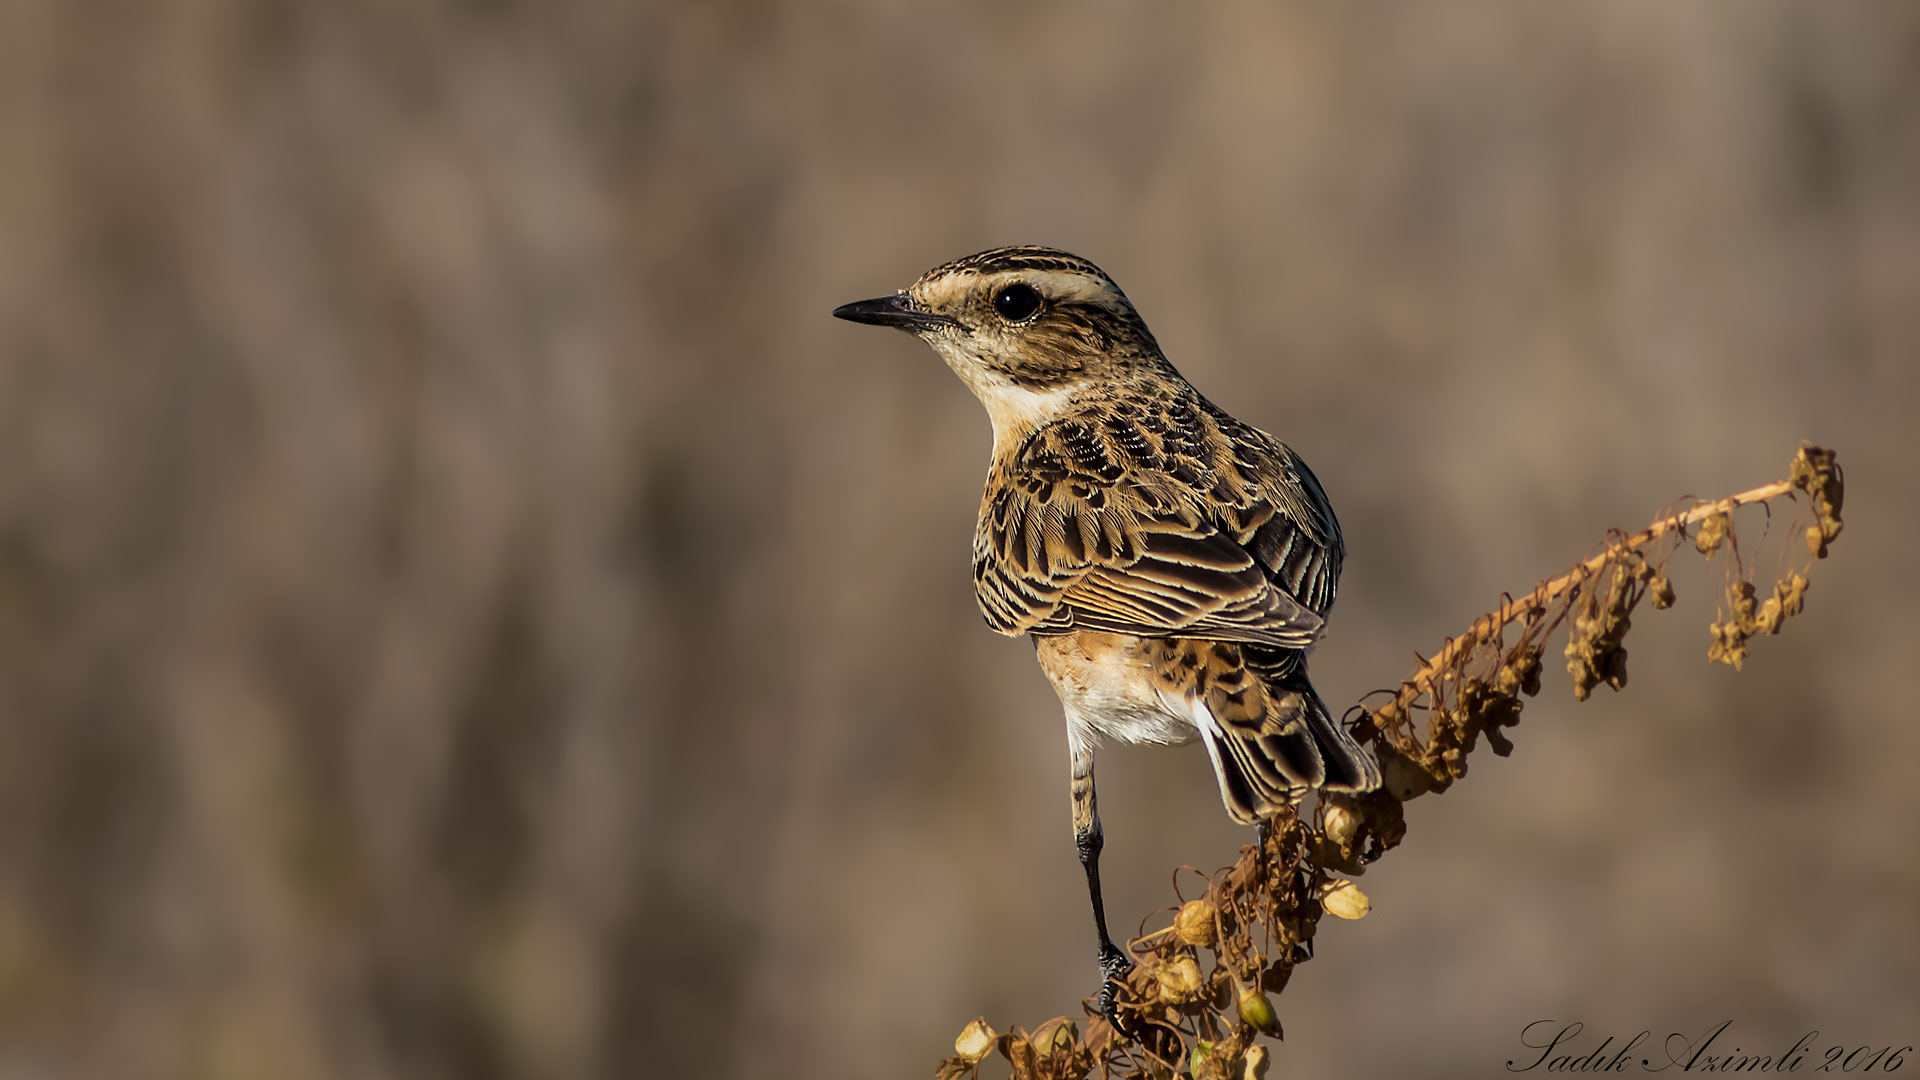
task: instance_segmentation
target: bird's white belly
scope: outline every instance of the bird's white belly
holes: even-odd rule
[[[1190,714],[1170,711],[1156,685],[1148,640],[1125,635],[1082,632],[1036,639],[1038,658],[1064,707],[1072,739],[1090,746],[1109,739],[1130,743],[1178,745],[1193,741],[1200,735]]]

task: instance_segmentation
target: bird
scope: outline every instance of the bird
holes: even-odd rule
[[[1132,964],[1108,933],[1098,872],[1104,841],[1094,782],[1094,753],[1104,742],[1205,746],[1226,812],[1241,824],[1261,824],[1314,789],[1362,793],[1380,784],[1379,764],[1329,712],[1307,675],[1308,651],[1321,637],[1344,559],[1344,542],[1332,505],[1307,463],[1284,443],[1212,404],[1176,370],[1113,278],[1087,259],[1049,247],[1011,245],[936,265],[899,293],[834,308],[835,318],[903,330],[925,341],[984,405],[993,427],[992,457],[973,540],[972,566],[977,604],[989,627],[1006,636],[1028,635],[1065,712],[1073,836],[1086,879],[1098,938],[1099,1011],[1114,1020],[1113,985]]]

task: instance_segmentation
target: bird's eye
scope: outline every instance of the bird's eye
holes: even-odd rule
[[[1026,284],[1015,283],[1000,290],[993,299],[993,306],[1000,316],[1012,322],[1020,322],[1030,318],[1038,311],[1041,304],[1041,297],[1035,289]]]

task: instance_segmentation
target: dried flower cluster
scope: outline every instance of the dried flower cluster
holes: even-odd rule
[[[1764,603],[1738,548],[1732,514],[1742,506],[1803,495],[1813,518],[1804,533],[1811,558],[1823,558],[1841,530],[1842,474],[1831,451],[1803,445],[1785,480],[1669,515],[1633,535],[1614,534],[1604,551],[1476,620],[1467,633],[1449,641],[1378,707],[1366,709],[1360,738],[1380,755],[1385,779],[1381,789],[1359,796],[1325,795],[1313,823],[1291,813],[1270,820],[1259,845],[1244,847],[1236,863],[1207,877],[1203,895],[1180,902],[1170,923],[1129,943],[1136,963],[1115,998],[1120,1031],[1088,1008],[1085,1025],[1060,1017],[1033,1029],[997,1033],[981,1019],[968,1025],[936,1072],[938,1080],[978,1077],[983,1062],[998,1054],[1016,1080],[1080,1080],[1090,1076],[1253,1080],[1265,1074],[1269,1055],[1257,1036],[1281,1037],[1272,999],[1283,991],[1295,965],[1306,960],[1321,915],[1360,919],[1370,904],[1351,879],[1405,838],[1404,803],[1462,778],[1481,737],[1502,757],[1514,748],[1502,731],[1519,723],[1524,697],[1540,693],[1547,638],[1565,626],[1567,667],[1578,701],[1602,683],[1620,691],[1627,683],[1626,637],[1634,609],[1649,596],[1656,610],[1670,607],[1676,597],[1663,568],[1687,539],[1707,558],[1730,545],[1729,584],[1719,620],[1712,624],[1709,659],[1741,666],[1752,636],[1777,633],[1786,619],[1801,612],[1808,584],[1804,571],[1792,571],[1773,584]],[[1416,733],[1411,717],[1419,710],[1429,714],[1424,733]]]

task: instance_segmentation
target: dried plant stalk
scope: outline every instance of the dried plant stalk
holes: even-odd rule
[[[1843,477],[1832,451],[1803,444],[1786,479],[1663,517],[1637,533],[1612,535],[1605,550],[1477,619],[1465,634],[1447,641],[1375,709],[1361,704],[1358,737],[1380,756],[1385,782],[1366,795],[1323,795],[1312,823],[1293,811],[1274,818],[1234,864],[1206,877],[1203,895],[1181,900],[1170,923],[1129,942],[1135,965],[1115,999],[1120,1031],[1084,1003],[1086,1027],[1064,1017],[1000,1035],[979,1019],[968,1025],[936,1073],[937,1080],[978,1077],[983,1062],[997,1054],[1016,1080],[1080,1080],[1091,1076],[1223,1080],[1264,1076],[1268,1053],[1257,1037],[1282,1034],[1270,998],[1283,992],[1294,966],[1310,958],[1309,944],[1323,914],[1359,919],[1368,900],[1349,879],[1405,838],[1404,803],[1461,779],[1482,735],[1500,757],[1514,748],[1501,732],[1519,722],[1524,696],[1539,694],[1547,638],[1565,626],[1567,667],[1578,701],[1602,684],[1624,689],[1631,612],[1649,596],[1658,610],[1675,601],[1664,567],[1688,539],[1705,558],[1729,547],[1729,584],[1711,633],[1709,659],[1741,667],[1753,636],[1778,633],[1786,619],[1802,611],[1811,561],[1824,558],[1842,526]],[[1732,525],[1736,510],[1785,496],[1804,506],[1807,560],[1775,582],[1763,603]],[[1429,716],[1424,733],[1417,733],[1411,717],[1423,709]]]

